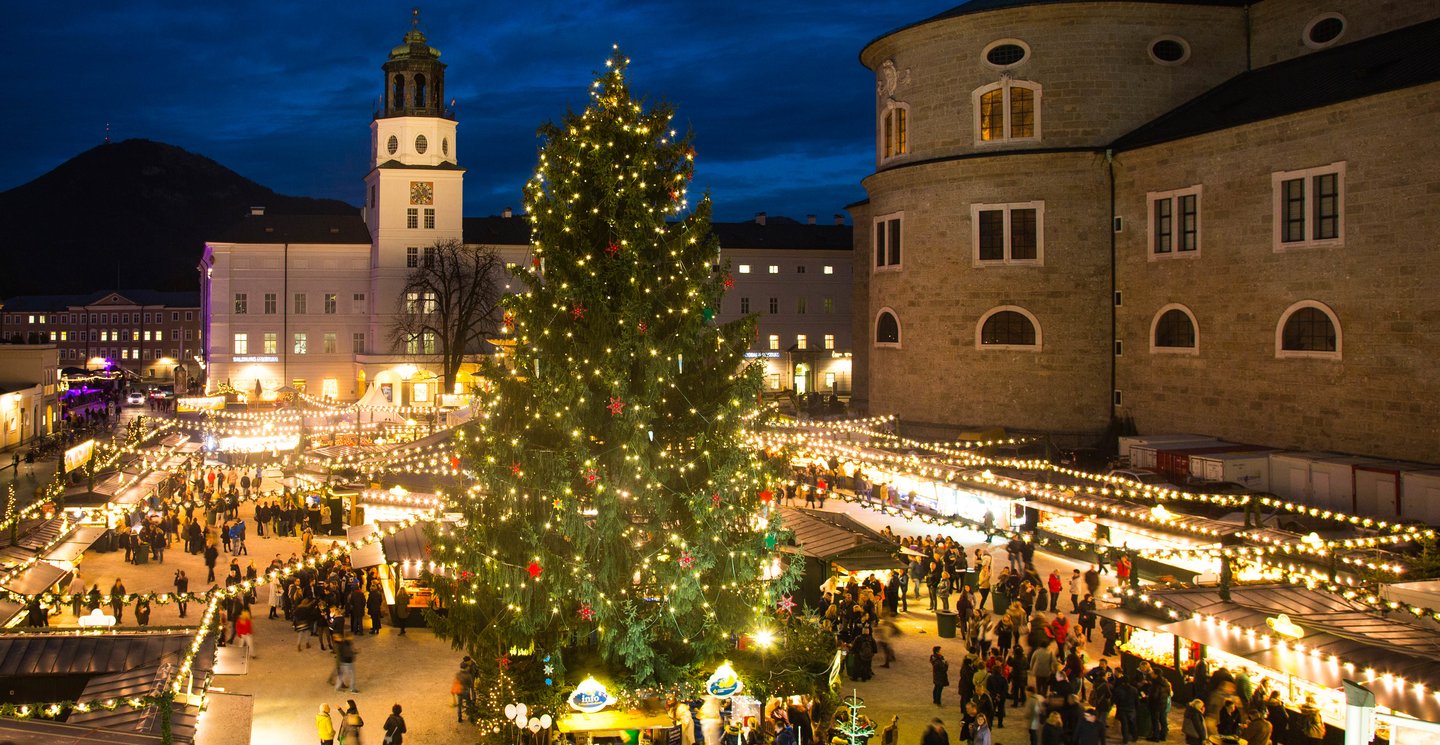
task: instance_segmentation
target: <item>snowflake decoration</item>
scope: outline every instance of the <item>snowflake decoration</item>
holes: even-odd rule
[[[523,474],[523,470],[518,462],[512,462],[510,469],[513,475],[517,477],[521,476]]]
[[[618,243],[612,241],[608,245],[606,249],[606,253],[612,257],[619,253],[621,249]]]
[[[644,335],[648,330],[648,326],[644,321],[638,323],[637,329],[640,334]]]
[[[718,506],[721,504],[722,498],[720,494],[717,492],[712,494],[711,499],[713,505]]]
[[[511,663],[511,658],[507,655],[503,655],[497,659],[500,669],[508,670]]]
[[[594,620],[595,612],[589,602],[581,604],[577,612],[581,619],[587,621]]]
[[[687,569],[691,568],[695,560],[693,556],[688,552],[683,552],[678,561],[682,568]]]
[[[570,314],[574,320],[579,320],[583,318],[587,310],[583,304],[577,304],[571,307]]]
[[[506,326],[513,327],[515,324],[516,318],[514,314],[507,311],[503,316],[502,323]]]
[[[785,594],[777,603],[777,608],[782,612],[793,614],[795,608],[797,604],[796,603],[790,594]]]
[[[551,676],[555,673],[555,668],[553,664],[546,664],[543,669],[545,676]]]
[[[588,485],[594,485],[598,480],[598,473],[593,469],[589,469],[587,472],[585,477]]]
[[[623,409],[626,404],[621,398],[611,396],[607,407],[610,413],[617,416],[623,412]]]
[[[541,566],[536,561],[531,561],[527,567],[527,571],[532,579],[537,578],[543,571]]]
[[[728,274],[724,277],[723,284],[726,289],[730,289],[734,287],[735,281],[732,275]]]

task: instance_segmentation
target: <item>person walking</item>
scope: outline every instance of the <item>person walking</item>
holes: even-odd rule
[[[382,624],[384,605],[383,593],[378,582],[371,583],[367,599],[367,609],[371,618],[371,635],[379,634]]]
[[[457,710],[457,723],[463,723],[466,712],[471,711],[473,704],[474,676],[467,663],[463,661],[452,682],[452,692]],[[472,714],[472,723],[475,716]]]
[[[399,585],[395,595],[395,601],[394,610],[396,621],[396,625],[400,627],[399,635],[403,636],[406,635],[406,629],[410,612],[409,602],[410,598],[409,594],[402,581]]]
[[[204,549],[204,559],[208,572],[206,583],[212,583],[215,581],[215,568],[219,555],[219,551],[212,541]]]
[[[950,745],[951,742],[948,734],[941,719],[935,717],[926,729],[922,737],[920,745]]]
[[[173,582],[175,589],[178,609],[180,618],[185,618],[187,614],[188,600],[188,578],[183,570],[176,570],[175,576]]]
[[[401,715],[402,711],[401,705],[397,703],[392,706],[392,713],[386,720],[384,724],[385,737],[383,741],[385,745],[403,745],[403,737],[407,730],[406,723]]]
[[[318,712],[316,716],[316,728],[318,737],[321,745],[334,745],[336,733],[334,723],[331,717],[329,704],[321,704]]]
[[[935,705],[940,706],[942,692],[950,683],[948,675],[949,664],[941,652],[941,646],[933,646],[930,661],[932,669],[932,679],[933,691],[932,698]],[[946,738],[948,743],[948,734]]]
[[[360,734],[364,724],[356,703],[353,699],[347,699],[347,703],[341,710],[341,722],[338,734],[339,744],[360,745]]]
[[[72,610],[74,615],[77,619],[81,616],[81,610],[86,588],[80,572],[76,571],[69,587],[69,593],[71,597]]]
[[[1187,707],[1183,717],[1182,732],[1188,745],[1204,745],[1209,742],[1210,738],[1208,723],[1204,714],[1205,708],[1204,702],[1198,698],[1191,701]]]
[[[337,663],[337,669],[335,689],[338,692],[344,686],[348,685],[350,693],[359,693],[356,687],[355,659],[357,654],[353,643],[349,636],[343,636],[333,645]]]
[[[1023,715],[1028,724],[1029,740],[1030,745],[1039,745],[1046,707],[1044,701],[1034,686],[1028,686],[1026,690],[1026,697],[1023,711]]]
[[[241,610],[235,622],[235,636],[240,647],[246,651],[249,657],[259,657],[255,652],[253,637],[253,622],[249,610]]]
[[[110,595],[109,604],[116,621],[118,626],[122,621],[126,589],[121,579],[117,577],[110,590]]]

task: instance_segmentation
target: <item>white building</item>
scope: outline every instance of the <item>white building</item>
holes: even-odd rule
[[[0,344],[0,450],[27,443],[54,432],[58,418],[57,389],[59,354],[57,346],[49,344]]]
[[[288,216],[267,214],[260,208],[205,247],[201,264],[208,389],[274,392],[286,387],[343,401],[357,400],[374,385],[391,405],[430,405],[436,400],[439,358],[395,348],[392,335],[396,306],[410,271],[425,260],[425,248],[438,240],[459,239],[468,245],[494,247],[507,264],[527,266],[531,255],[529,222],[507,209],[501,217],[463,218],[463,168],[459,167],[455,118],[443,105],[445,66],[418,30],[412,29],[385,62],[385,97],[371,124],[371,169],[366,177],[366,201],[361,215]],[[850,384],[851,229],[842,223],[822,225],[760,215],[754,222],[713,224],[734,281],[716,315],[721,323],[752,313],[763,316],[751,356],[767,362],[767,389],[848,394]],[[457,388],[470,382],[462,371]]]

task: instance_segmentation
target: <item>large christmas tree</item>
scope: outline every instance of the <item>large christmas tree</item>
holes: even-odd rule
[[[466,521],[441,539],[436,557],[457,568],[439,583],[450,601],[448,618],[437,619],[438,632],[482,659],[548,659],[545,666],[557,680],[568,660],[593,655],[609,674],[637,687],[673,683],[695,667],[720,661],[738,633],[752,630],[781,588],[764,577],[773,570],[776,521],[769,508],[767,464],[744,440],[758,413],[760,370],[746,365],[743,355],[755,331],[753,318],[717,325],[714,314],[730,281],[710,231],[708,198],[685,213],[694,155],[688,136],[676,139],[668,107],[647,108],[630,97],[624,75],[627,61],[617,51],[592,86],[589,107],[543,128],[539,165],[525,192],[535,254],[532,266],[516,270],[528,290],[509,300],[504,320],[516,343],[505,367],[492,365],[486,408],[467,444],[466,470],[475,476],[477,487],[455,505]]]

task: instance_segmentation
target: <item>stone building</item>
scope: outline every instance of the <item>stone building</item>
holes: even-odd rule
[[[883,35],[865,47],[860,60],[876,73],[876,171],[863,181],[869,199],[851,207],[855,220],[855,403],[937,432],[1002,426],[1015,430],[1092,436],[1118,415],[1131,416],[1141,431],[1189,431],[1279,447],[1338,450],[1434,461],[1440,411],[1440,377],[1432,369],[1440,344],[1440,253],[1435,252],[1440,188],[1440,67],[1432,50],[1440,38],[1440,3],[1177,0],[1166,2],[974,0],[944,13]]]
[[[197,292],[168,292],[134,289],[100,291],[86,295],[19,296],[7,299],[0,306],[0,337],[7,341],[52,345],[57,349],[59,366],[90,369],[117,368],[142,378],[174,381],[182,388],[201,373],[199,356],[203,341],[199,296]]]

